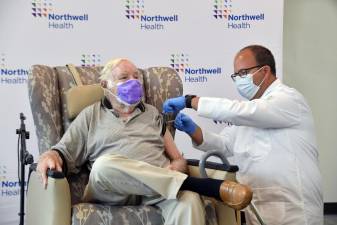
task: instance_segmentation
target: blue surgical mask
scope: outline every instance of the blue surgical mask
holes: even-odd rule
[[[250,100],[255,96],[259,89],[261,85],[264,81],[266,77],[266,75],[259,85],[255,85],[253,81],[253,75],[262,69],[263,67],[260,68],[260,69],[251,74],[248,74],[244,77],[242,77],[238,76],[235,81],[235,84],[237,89],[241,96],[249,100]]]

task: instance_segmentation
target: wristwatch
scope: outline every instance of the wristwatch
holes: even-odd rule
[[[191,103],[193,98],[197,96],[195,95],[185,95],[185,104],[186,108],[192,108],[192,107]]]

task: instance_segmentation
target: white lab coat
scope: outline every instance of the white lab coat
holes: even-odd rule
[[[230,122],[232,126],[227,127],[219,134],[203,132],[204,143],[195,147],[203,151],[212,150],[222,150],[226,156],[231,157],[231,162],[239,166],[237,177],[238,181],[251,186],[254,194],[253,199],[262,217],[268,225],[323,225],[323,201],[321,183],[321,177],[318,165],[318,154],[315,137],[313,119],[310,109],[302,95],[294,89],[290,88],[276,80],[268,88],[260,99],[249,101],[239,101],[222,98],[211,98],[201,97],[198,106],[198,115],[216,120]],[[248,224],[259,224],[249,208],[246,209],[246,217]]]

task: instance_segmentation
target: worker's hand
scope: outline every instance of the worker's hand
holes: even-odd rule
[[[43,184],[45,189],[47,188],[48,181],[47,172],[48,169],[52,169],[62,172],[62,163],[63,165],[62,159],[59,155],[57,151],[51,150],[49,150],[45,152],[40,156],[37,166],[37,171],[40,175],[42,179]]]
[[[176,117],[174,124],[174,125],[178,130],[183,131],[190,135],[192,135],[196,130],[197,126],[190,117],[182,113],[179,113]]]
[[[166,100],[163,105],[163,112],[166,113],[178,113],[178,112],[186,107],[185,102],[185,97],[183,96],[179,96],[181,97],[171,98]]]
[[[180,158],[178,159],[173,160],[169,163],[171,164],[167,166],[167,168],[173,170],[178,171],[183,173],[187,173],[188,171],[187,161],[183,158]]]

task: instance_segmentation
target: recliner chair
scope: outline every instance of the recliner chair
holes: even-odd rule
[[[90,173],[84,165],[80,173],[67,176],[55,171],[48,171],[48,186],[46,191],[42,186],[34,167],[35,165],[31,167],[27,198],[27,225],[69,225],[100,224],[104,225],[141,224],[151,225],[164,223],[160,209],[154,206],[112,206],[100,204],[84,203],[80,201]],[[30,102],[37,135],[40,155],[58,142],[71,122],[69,104],[68,90],[76,86],[76,81],[73,77],[71,71],[67,66],[51,67],[43,65],[34,65],[28,83]],[[139,69],[143,75],[144,93],[144,101],[157,107],[160,112],[162,111],[162,104],[168,98],[179,96],[183,94],[181,79],[173,69],[165,67],[152,67],[147,69]],[[220,202],[203,196],[206,214],[206,221],[208,225],[216,224],[223,225],[237,225],[241,223],[239,213]],[[77,67],[81,83],[88,85],[99,83],[98,77],[102,67]],[[208,176],[214,178],[235,180],[235,173],[226,171],[223,165],[212,163],[206,163]],[[189,160],[189,172],[191,176],[200,176],[197,160]],[[168,126],[173,136],[175,131],[174,127]]]

